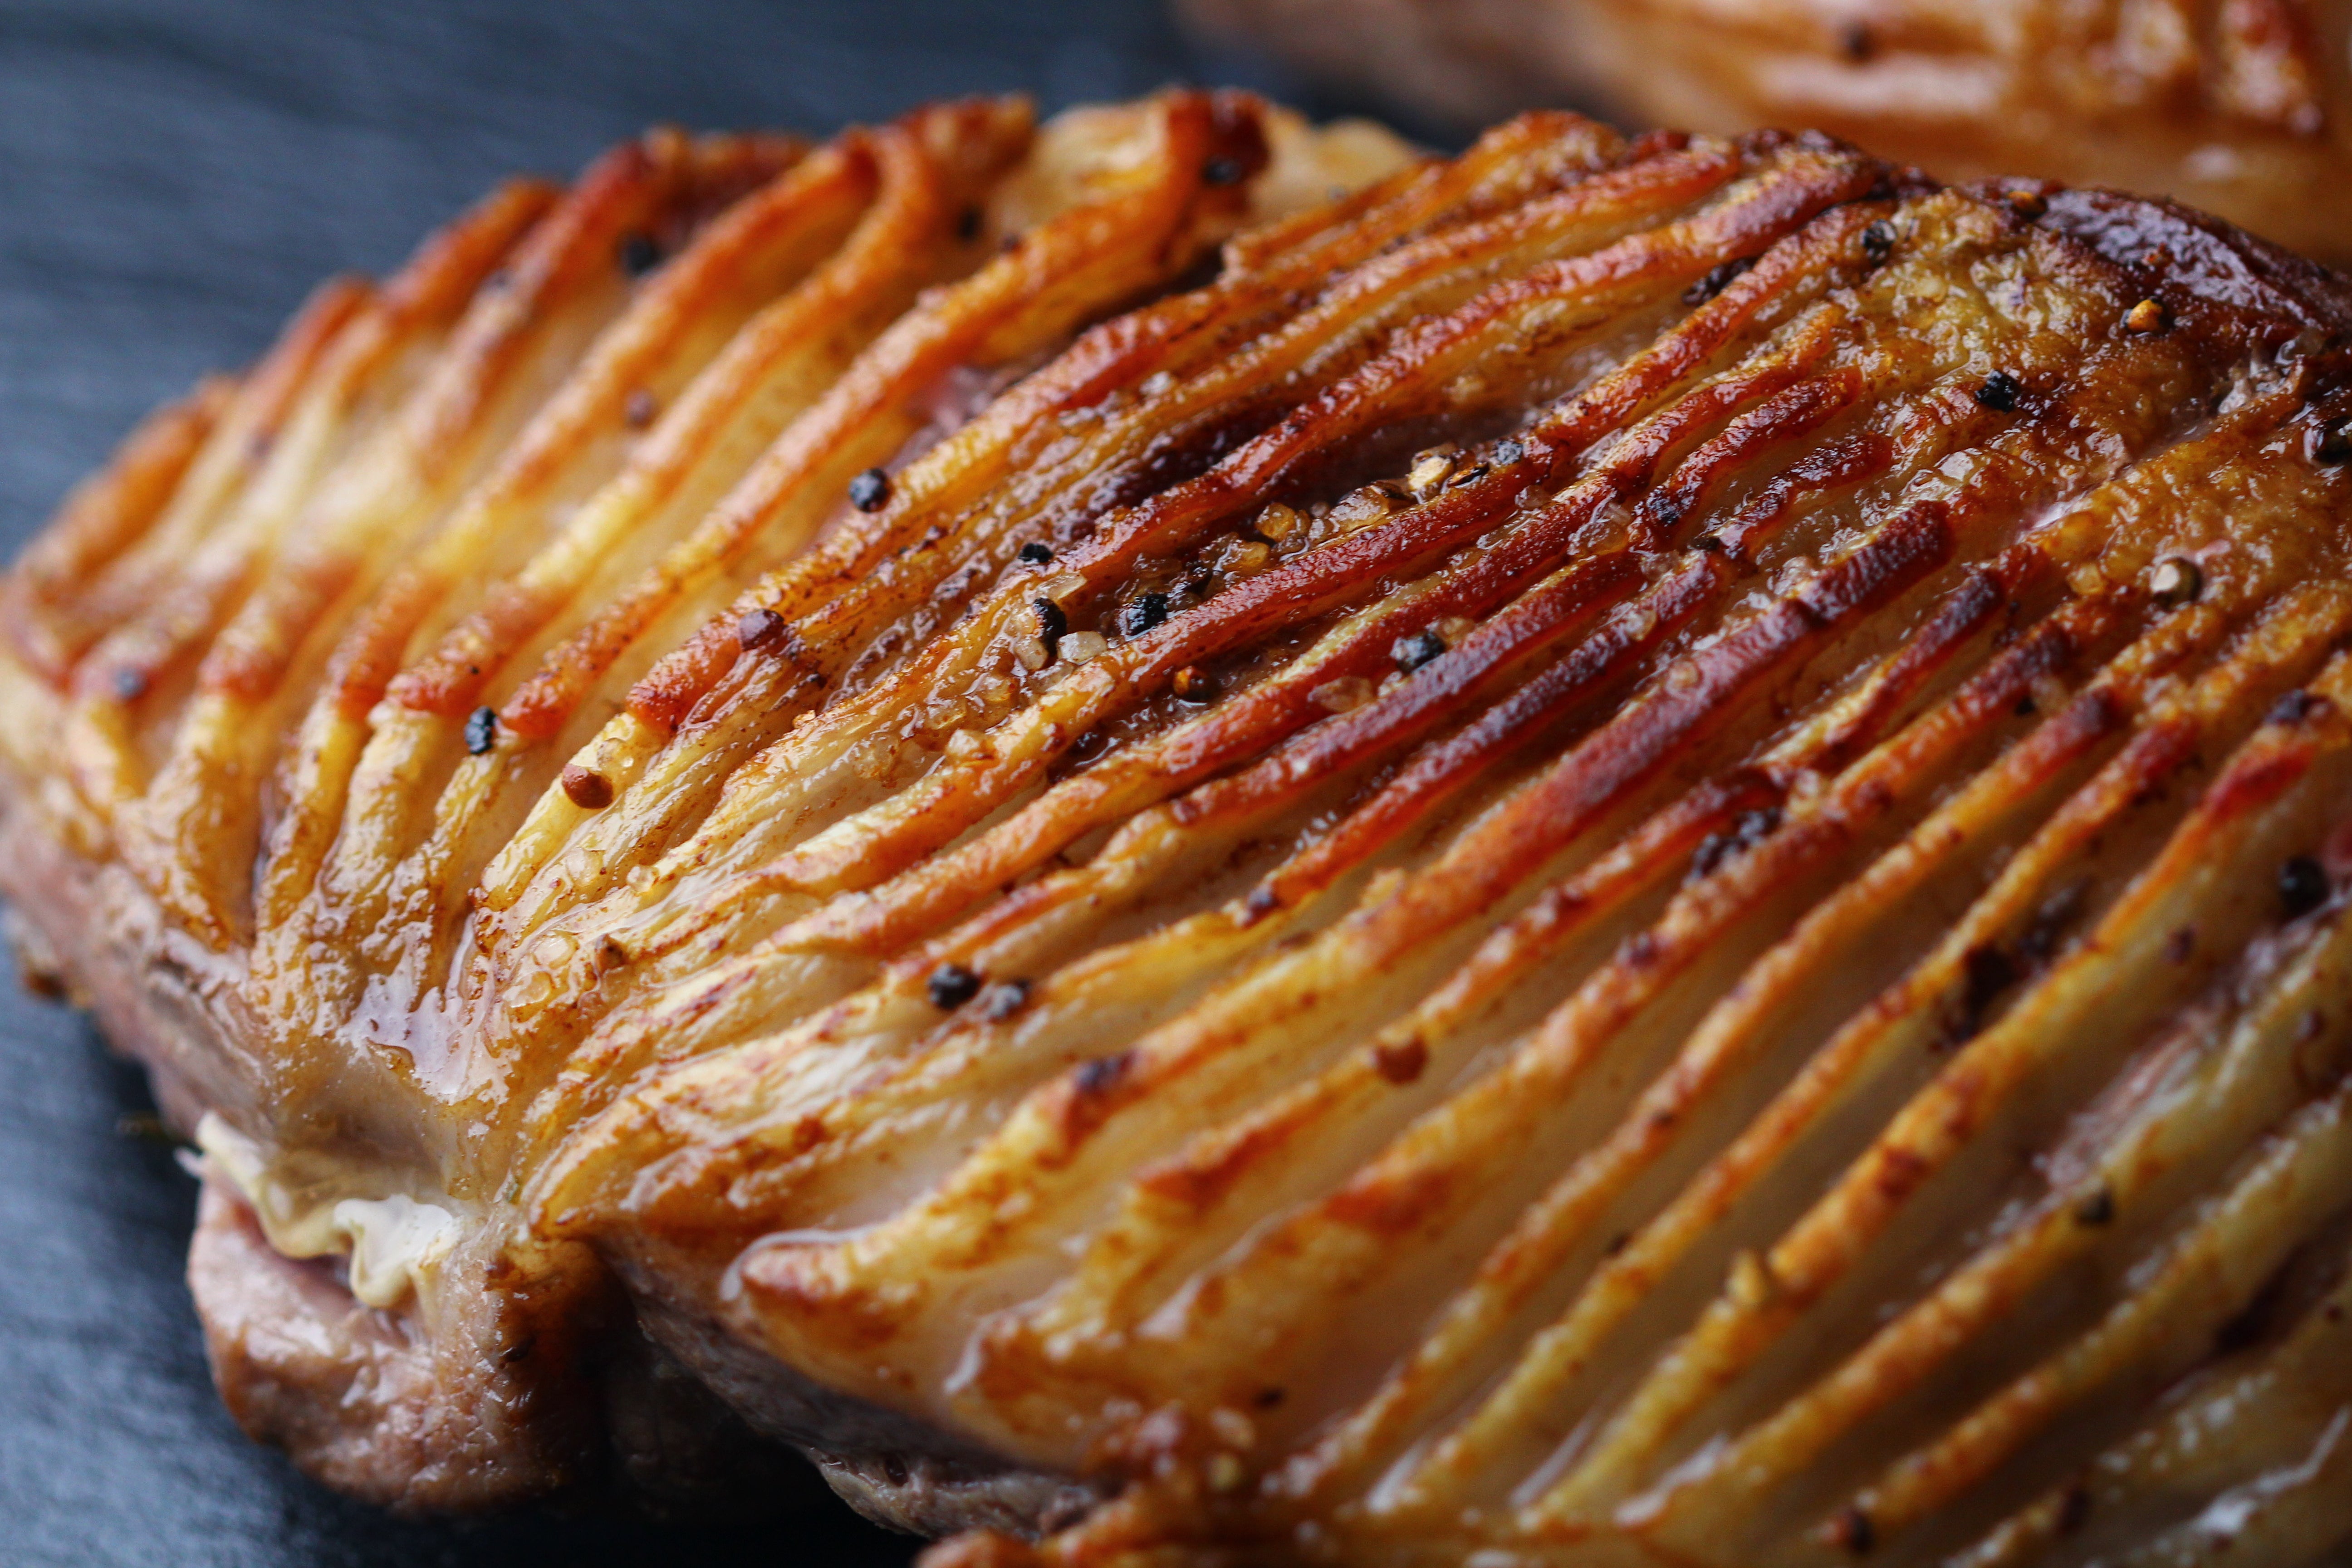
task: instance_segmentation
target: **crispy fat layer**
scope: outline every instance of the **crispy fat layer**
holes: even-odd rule
[[[1786,1563],[2183,1560],[2219,1517],[2283,1554],[2352,1534],[2340,1299],[2352,1217],[2347,903],[2352,880],[2352,285],[2161,203],[2018,185],[1941,189],[1822,137],[1621,137],[1570,115],[1528,116],[1444,162],[1226,93],[1176,92],[1034,126],[1017,102],[942,104],[823,145],[658,133],[613,153],[567,193],[518,184],[464,218],[392,283],[325,289],[262,363],[144,426],[14,569],[0,688],[10,806],[134,918],[45,931],[95,990],[144,984],[217,1047],[215,1165],[280,1252],[355,1249],[396,1213],[414,1252],[362,1260],[465,1388],[572,1387],[559,1357],[615,1270],[641,1298],[880,1422],[1111,1499],[1036,1544],[974,1534],[940,1562]],[[830,1442],[726,1374],[754,1419],[819,1448]],[[561,1439],[535,1431],[529,1483],[563,1471]]]

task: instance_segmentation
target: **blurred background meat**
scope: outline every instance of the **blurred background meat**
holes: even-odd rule
[[[1628,124],[1725,131],[1761,124],[1820,127],[1948,178],[2011,173],[2174,195],[2339,266],[2352,257],[2352,89],[2347,0],[1178,0],[1190,21],[1210,37],[1255,40],[1326,79],[1368,86],[1448,125],[1478,125],[1522,107],[1556,103],[1591,109]]]

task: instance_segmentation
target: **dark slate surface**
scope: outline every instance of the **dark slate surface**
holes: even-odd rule
[[[1262,64],[1189,47],[1150,0],[701,5],[657,0],[423,0],[319,6],[241,0],[6,0],[0,4],[0,542],[10,552],[140,414],[212,368],[249,359],[316,279],[337,269],[385,270],[425,232],[510,169],[567,170],[648,121],[827,130],[940,94],[1026,88],[1045,105],[1133,94],[1176,77],[1289,89]],[[841,1511],[730,1532],[533,1516],[465,1526],[397,1521],[326,1493],[239,1435],[213,1396],[180,1272],[194,1191],[165,1149],[117,1130],[146,1107],[139,1080],[73,1016],[28,999],[0,978],[0,1565],[203,1565],[897,1563],[911,1548]]]

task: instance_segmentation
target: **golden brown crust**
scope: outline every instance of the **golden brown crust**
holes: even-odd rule
[[[1775,1563],[2025,1560],[2067,1529],[2070,1552],[2189,1552],[2210,1502],[2280,1553],[2352,1531],[2338,1450],[2352,1386],[2319,1376],[2352,1233],[2352,284],[2182,207],[2032,182],[1945,187],[1818,134],[1623,138],[1572,115],[1530,115],[1452,160],[1370,159],[1241,95],[1176,92],[1033,128],[1018,104],[943,105],[789,161],[761,143],[650,142],[605,163],[529,234],[506,289],[551,289],[530,328],[491,294],[452,321],[370,430],[466,428],[465,483],[389,482],[379,437],[353,431],[283,538],[189,645],[268,679],[160,692],[106,772],[32,741],[89,688],[26,657],[0,662],[10,827],[74,893],[34,921],[203,1118],[213,1181],[206,1313],[252,1418],[345,1485],[420,1505],[470,1504],[588,1473],[599,1395],[583,1381],[625,1289],[646,1331],[767,1434],[819,1455],[862,1505],[928,1531],[982,1525],[947,1561]],[[265,1353],[299,1289],[239,1300],[231,1247],[343,1262],[355,1300],[324,1357]],[[133,447],[107,513],[34,561],[121,554],[197,426]],[[641,283],[591,272],[651,212],[684,248]],[[693,170],[767,160],[772,180],[713,214]],[[379,1415],[311,1409],[381,1361]],[[1364,187],[1300,211],[1283,205],[1344,169]],[[18,590],[99,614],[37,570]]]

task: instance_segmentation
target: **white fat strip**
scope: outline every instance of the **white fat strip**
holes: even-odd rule
[[[350,1287],[355,1298],[373,1308],[398,1306],[457,1242],[457,1217],[446,1208],[397,1194],[376,1199],[345,1198],[306,1202],[270,1174],[265,1151],[216,1114],[208,1111],[196,1126],[195,1142],[205,1157],[205,1169],[234,1184],[253,1208],[272,1247],[289,1258],[348,1257]]]

